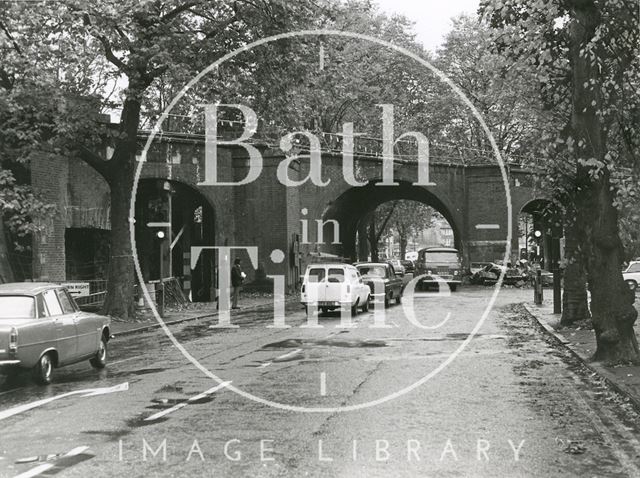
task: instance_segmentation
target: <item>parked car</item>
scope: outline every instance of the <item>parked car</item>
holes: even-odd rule
[[[394,270],[396,275],[402,277],[406,274],[406,270],[404,266],[400,260],[396,259],[395,259],[393,260],[388,261],[392,266]]]
[[[370,293],[369,287],[364,282],[358,270],[352,265],[336,263],[310,264],[306,269],[301,290],[300,300],[308,314],[310,306],[314,306],[324,313],[333,310],[343,308],[349,308],[352,315],[356,315],[359,307],[365,312],[369,309]]]
[[[368,285],[373,302],[384,303],[385,307],[389,305],[391,301],[395,300],[397,304],[401,303],[403,288],[403,280],[395,274],[394,267],[389,263],[359,263],[355,265],[362,276],[364,282]]]
[[[414,273],[415,271],[415,263],[411,260],[402,260],[401,262],[405,269],[405,273]]]
[[[12,283],[0,285],[0,370],[4,373],[10,373],[18,369],[31,369],[35,380],[42,384],[49,384],[52,380],[52,370],[56,368],[88,359],[94,368],[105,368],[107,361],[107,344],[110,338],[110,317],[80,311],[73,298],[63,286],[47,283]]]
[[[524,285],[528,279],[528,275],[526,271],[517,267],[514,267],[509,264],[507,266],[493,262],[487,265],[482,269],[474,274],[471,279],[472,283],[483,285],[494,284],[496,283],[502,271],[505,271],[503,282],[506,285],[514,285],[521,282]]]
[[[446,282],[452,291],[456,290],[462,279],[462,262],[458,250],[454,248],[444,247],[432,247],[421,249],[418,253],[415,276],[422,275],[427,275],[419,281],[419,285],[422,289],[432,285],[439,285],[439,279]]]
[[[630,289],[634,291],[638,288],[638,284],[640,283],[640,261],[631,261],[628,266],[623,272],[623,277],[626,283]]]
[[[469,269],[473,282],[473,277],[479,272],[486,268],[487,266],[493,264],[490,262],[472,262]]]

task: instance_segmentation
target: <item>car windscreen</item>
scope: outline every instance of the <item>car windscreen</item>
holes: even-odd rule
[[[35,318],[35,298],[28,296],[0,296],[0,318]]]
[[[385,269],[383,266],[358,266],[358,270],[363,277],[386,277]]]
[[[458,262],[458,254],[454,252],[447,252],[444,251],[440,252],[426,252],[424,261],[428,263],[431,262],[456,263]]]
[[[308,281],[311,282],[320,282],[324,280],[325,274],[325,269],[323,268],[312,268],[309,270],[308,277]]]
[[[635,272],[640,272],[640,263],[636,263],[629,265],[629,266],[626,272],[630,272],[628,273]]]

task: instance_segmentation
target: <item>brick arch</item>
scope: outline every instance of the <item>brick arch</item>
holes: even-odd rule
[[[541,213],[548,207],[552,205],[552,201],[546,197],[536,197],[532,198],[527,198],[525,202],[521,205],[517,212],[519,213],[528,213],[532,214],[537,213]]]
[[[428,187],[414,185],[406,181],[399,181],[399,186],[382,186],[378,184],[381,180],[372,180],[365,186],[348,188],[326,208],[322,216],[323,221],[336,220],[340,228],[340,244],[330,246],[333,253],[356,259],[356,235],[358,224],[362,218],[382,204],[394,200],[413,200],[432,207],[442,214],[451,226],[454,232],[454,239],[456,247],[462,251],[464,243],[462,233],[462,217],[447,198],[435,193]],[[332,230],[325,233],[327,237],[332,237]],[[331,225],[326,225],[327,229],[331,229]]]
[[[191,271],[190,262],[191,246],[211,246],[216,244],[217,215],[216,210],[210,198],[192,184],[161,177],[147,176],[140,179],[136,193],[136,241],[138,248],[138,254],[145,279],[155,279],[158,271],[156,270],[160,251],[157,242],[153,237],[154,231],[149,231],[146,222],[165,221],[167,217],[159,218],[153,217],[154,211],[147,206],[151,201],[166,197],[166,191],[162,185],[167,182],[171,186],[172,206],[171,222],[173,226],[169,244],[176,241],[174,248],[171,252],[171,276],[180,278],[184,289],[187,294],[191,292],[194,301],[209,301],[214,299],[214,285],[215,256],[211,254],[203,255],[196,268]],[[202,206],[201,223],[196,222],[195,213]],[[167,268],[168,254],[164,262]]]

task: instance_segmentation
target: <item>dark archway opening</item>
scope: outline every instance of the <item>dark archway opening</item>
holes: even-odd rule
[[[206,302],[215,300],[216,270],[214,251],[204,250],[194,270],[190,269],[190,255],[192,246],[215,246],[215,216],[214,209],[205,197],[197,190],[180,182],[155,179],[142,179],[139,183],[136,201],[136,244],[142,272],[145,282],[159,280],[161,269],[164,278],[171,277],[178,279],[185,291],[190,294],[193,302]],[[148,227],[149,222],[171,222],[170,231],[164,228],[165,238],[161,240],[157,234],[161,228]],[[160,241],[166,241],[163,246]]]
[[[326,244],[331,248],[330,252],[340,255],[353,261],[360,259],[364,254],[364,250],[358,250],[358,242],[362,245],[363,241],[358,241],[358,235],[362,236],[369,217],[380,205],[393,201],[406,200],[419,202],[438,211],[450,226],[453,236],[453,245],[462,253],[462,244],[460,230],[451,213],[442,201],[426,188],[414,185],[408,182],[400,181],[398,186],[381,186],[376,184],[380,181],[374,181],[364,186],[351,188],[345,192],[333,202],[323,215],[323,221],[334,220],[339,224],[339,229],[340,244]],[[333,238],[332,224],[328,224],[324,232],[325,237]]]

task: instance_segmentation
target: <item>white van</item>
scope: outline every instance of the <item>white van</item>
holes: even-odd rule
[[[369,311],[370,289],[363,281],[357,269],[352,265],[337,263],[320,263],[307,266],[302,284],[300,301],[304,306],[306,311],[309,312],[309,307],[314,306],[322,312],[343,308],[351,308],[351,315],[356,315],[359,307],[364,311]]]

